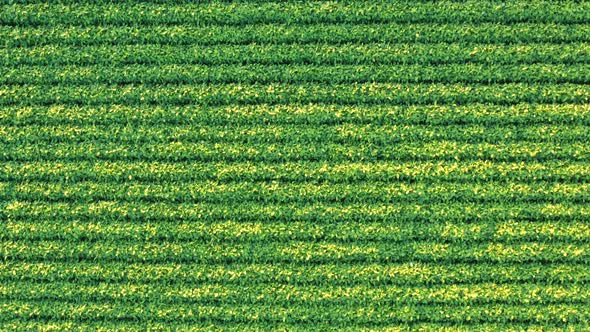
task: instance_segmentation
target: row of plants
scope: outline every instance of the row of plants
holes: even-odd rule
[[[227,65],[231,64],[290,65],[374,65],[409,64],[433,65],[470,63],[491,65],[512,64],[590,64],[590,44],[586,42],[573,42],[565,44],[537,43],[515,44],[506,44],[459,41],[455,43],[364,43],[331,45],[323,43],[291,44],[203,45],[166,45],[149,43],[122,45],[114,45],[107,43],[92,45],[70,45],[61,43],[57,44],[15,47],[7,46],[0,48],[0,65],[5,66],[38,65],[107,65],[111,66],[135,64],[156,65]]]
[[[585,2],[578,3],[570,1],[559,3],[544,0],[526,1],[520,0],[502,3],[491,1],[443,1],[435,2],[383,1],[370,3],[349,1],[343,2],[314,1],[310,2],[265,2],[197,3],[192,2],[176,3],[167,3],[118,1],[116,4],[108,1],[61,1],[57,3],[51,3],[31,1],[11,1],[10,5],[4,4],[0,13],[0,24],[6,25],[47,26],[66,24],[87,26],[92,25],[148,25],[192,24],[201,26],[222,25],[344,23],[358,24],[377,23],[486,23],[490,22],[508,24],[528,22],[541,23],[590,23],[590,6]]]
[[[0,26],[0,37],[4,41],[4,47],[22,47],[57,44],[62,45],[89,45],[112,44],[118,45],[150,43],[169,45],[216,45],[220,44],[243,45],[255,43],[270,44],[300,44],[319,43],[332,44],[355,43],[477,43],[482,44],[571,43],[590,42],[590,24],[519,23],[502,25],[496,23],[456,24],[420,23],[412,24],[392,23],[378,24],[320,24],[312,25],[266,24],[238,26],[193,26],[189,25],[123,26],[94,26],[84,27],[55,25],[40,27]]]

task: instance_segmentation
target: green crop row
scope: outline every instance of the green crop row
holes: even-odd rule
[[[171,161],[208,163],[227,162],[279,163],[284,162],[331,162],[336,163],[349,162],[402,161],[456,161],[487,160],[497,162],[542,161],[554,160],[571,161],[590,161],[590,145],[582,142],[571,143],[551,142],[533,143],[529,142],[503,143],[464,143],[453,141],[442,140],[431,142],[412,142],[384,145],[359,145],[354,142],[341,144],[335,143],[326,143],[311,146],[305,143],[295,144],[260,143],[262,144],[194,142],[147,143],[142,144],[111,142],[106,143],[89,141],[78,143],[37,143],[33,145],[27,143],[15,144],[0,144],[0,160],[25,162],[36,161],[156,161]]]
[[[566,126],[580,125],[590,126],[590,104],[531,104],[497,105],[472,103],[464,105],[342,105],[309,103],[305,104],[273,105],[264,104],[250,105],[230,105],[218,107],[199,105],[174,106],[168,105],[144,105],[136,106],[117,104],[85,106],[68,105],[34,106],[15,105],[3,107],[0,113],[0,125],[26,126],[34,125],[58,127],[63,125],[94,126],[128,125],[134,127],[172,125],[189,125],[200,129],[204,126],[230,126],[237,129],[265,125],[311,125],[321,127],[325,130],[327,125],[350,124],[375,126],[388,125],[408,126],[415,125],[479,125],[489,127],[508,126],[525,128],[532,125],[547,124]]]
[[[586,2],[571,2],[557,3],[550,1],[514,1],[499,4],[492,1],[476,1],[454,2],[449,1],[414,3],[403,1],[375,2],[341,2],[311,1],[300,3],[275,3],[271,2],[257,3],[191,3],[166,5],[150,3],[102,3],[96,4],[78,3],[74,5],[50,3],[23,5],[4,5],[0,11],[0,24],[6,25],[47,26],[62,24],[82,25],[86,26],[102,24],[119,25],[154,25],[189,24],[208,26],[217,24],[232,25],[263,24],[288,24],[347,23],[357,24],[376,23],[425,23],[429,22],[446,23],[454,22],[475,23],[494,22],[508,24],[524,22],[549,23],[590,23],[590,5]]]
[[[402,162],[344,163],[314,162],[304,163],[300,162],[271,164],[257,163],[211,163],[207,164],[190,162],[100,161],[85,161],[69,162],[65,161],[9,162],[0,163],[0,180],[5,181],[43,181],[68,183],[82,181],[111,182],[117,183],[140,182],[177,184],[181,182],[208,181],[231,182],[260,181],[331,183],[352,183],[362,181],[394,182],[447,181],[487,182],[492,181],[506,182],[515,181],[527,183],[542,181],[551,181],[573,183],[586,182],[590,180],[590,163],[575,163],[567,161],[521,162],[495,162],[477,160],[461,162],[452,161],[424,162]]]
[[[25,242],[40,241],[84,241],[93,242],[124,243],[129,241],[162,243],[166,242],[249,243],[258,242],[262,247],[266,241],[326,241],[338,243],[393,242],[402,243],[435,239],[440,243],[516,243],[528,241],[575,243],[590,243],[590,225],[585,222],[568,221],[534,222],[499,221],[474,221],[467,224],[460,222],[421,222],[413,223],[404,221],[376,222],[359,223],[354,221],[340,222],[330,225],[296,221],[254,222],[233,222],[235,221],[173,223],[169,222],[156,223],[85,222],[37,218],[33,221],[6,222],[1,228],[0,240],[5,241]]]
[[[0,182],[0,200],[21,200],[55,202],[87,202],[101,200],[115,200],[123,202],[167,202],[188,203],[192,202],[229,203],[239,197],[240,202],[291,203],[299,203],[304,204],[326,202],[355,203],[394,203],[398,202],[435,203],[449,202],[482,203],[536,202],[541,203],[590,203],[590,184],[582,183],[565,184],[560,182],[543,182],[523,183],[519,181],[489,182],[484,183],[470,182],[439,182],[434,179],[428,182],[406,183],[363,182],[355,183],[301,183],[253,182],[223,183],[212,181],[169,183],[156,183],[158,182],[117,184],[109,181],[65,183],[40,181],[26,182]]]
[[[17,84],[72,85],[106,83],[104,84],[151,84],[254,83],[273,83],[277,82],[290,83],[314,82],[334,84],[341,83],[381,82],[388,83],[561,83],[569,83],[590,84],[590,64],[542,64],[508,65],[453,64],[435,66],[413,65],[335,65],[328,66],[302,65],[225,65],[217,66],[183,65],[166,65],[155,67],[151,65],[130,65],[121,67],[105,66],[44,66],[0,68],[4,74],[0,79],[0,84]]]
[[[312,329],[324,331],[341,331],[344,327],[327,322],[315,322],[307,324],[301,323],[277,323],[259,322],[237,323],[220,327],[219,325],[205,322],[193,322],[189,323],[175,322],[159,323],[155,322],[127,321],[123,323],[118,322],[98,321],[83,322],[70,320],[49,320],[32,322],[19,319],[0,321],[0,329],[11,331],[38,331],[51,332],[62,331],[83,332],[87,331],[98,332],[109,332],[114,330],[124,332],[157,331],[167,331],[171,330],[179,332],[212,331],[221,330],[231,332],[256,331],[267,331],[271,328],[278,331],[308,331]],[[452,332],[492,332],[496,331],[517,332],[527,331],[532,332],[541,332],[550,329],[555,332],[570,332],[583,331],[588,325],[583,323],[553,324],[546,322],[542,324],[510,322],[511,323],[480,323],[476,325],[464,324],[426,323],[399,324],[373,324],[351,325],[345,326],[347,331],[356,332],[376,332],[380,331],[393,332],[431,331]],[[168,0],[157,0],[160,2]]]
[[[139,145],[147,144],[180,142],[185,143],[242,143],[246,146],[250,144],[313,144],[331,143],[344,144],[350,143],[380,145],[424,142],[451,141],[469,143],[512,143],[525,142],[538,143],[542,142],[581,143],[590,141],[590,127],[586,125],[578,125],[532,124],[528,126],[505,125],[490,126],[467,124],[460,125],[452,124],[443,126],[431,125],[346,124],[332,124],[319,126],[312,124],[277,124],[232,126],[203,124],[179,125],[123,125],[115,123],[114,125],[36,125],[0,126],[0,143],[17,145],[28,144],[67,143],[71,144],[87,142],[111,144],[116,142],[124,146],[131,143]]]
[[[382,83],[336,84],[330,85],[314,83],[288,84],[237,84],[165,85],[157,86],[135,85],[108,85],[100,84],[81,86],[62,86],[28,85],[7,87],[0,91],[0,106],[17,105],[23,106],[38,105],[73,104],[77,105],[136,104],[209,105],[248,104],[331,103],[346,105],[371,104],[406,105],[429,105],[433,104],[454,105],[463,105],[471,103],[491,103],[505,105],[524,103],[590,103],[590,90],[587,85],[569,84],[534,84],[512,83],[491,85],[471,84],[398,84]]]
[[[15,241],[3,240],[0,244],[0,260],[6,261],[47,262],[71,262],[90,261],[150,263],[174,262],[183,263],[209,263],[220,264],[243,263],[309,264],[326,263],[356,263],[367,264],[378,263],[382,264],[408,262],[445,262],[450,264],[457,263],[512,263],[516,264],[528,262],[549,263],[590,263],[590,243],[546,242],[535,241],[518,243],[489,242],[483,243],[441,243],[433,240],[409,242],[360,242],[348,243],[321,240],[313,242],[301,241],[284,241],[248,242],[250,243],[188,241],[184,242],[106,242],[32,241]]]
[[[346,204],[338,203],[288,204],[271,204],[261,203],[239,204],[239,197],[235,202],[222,204],[210,203],[170,203],[160,202],[154,203],[107,201],[101,201],[89,203],[81,202],[43,202],[11,200],[2,204],[3,209],[1,216],[10,220],[26,220],[53,219],[65,221],[79,221],[110,222],[121,221],[145,223],[160,221],[165,222],[193,221],[204,222],[233,221],[238,222],[309,222],[324,225],[332,223],[355,222],[453,222],[464,222],[485,221],[490,222],[513,221],[552,221],[587,222],[590,218],[590,208],[587,204],[541,203],[486,204],[468,203],[440,203],[436,204],[402,203],[391,204],[377,203]]]
[[[264,322],[268,324],[293,323],[302,324],[329,323],[342,328],[352,324],[375,324],[384,325],[391,324],[428,322],[432,323],[477,325],[481,323],[507,323],[548,324],[589,323],[590,315],[586,312],[587,304],[560,304],[538,305],[532,304],[528,306],[505,304],[493,304],[477,306],[450,306],[443,310],[439,307],[426,305],[401,305],[396,304],[385,306],[367,304],[363,307],[304,305],[289,306],[285,304],[257,305],[238,305],[218,306],[213,304],[198,305],[151,303],[134,304],[120,303],[90,303],[86,304],[42,301],[38,302],[30,302],[22,301],[1,301],[0,306],[0,316],[2,321],[17,318],[33,321],[73,320],[83,322],[97,321],[114,322],[183,322],[204,322],[221,326],[241,323]]]
[[[419,43],[403,44],[354,44],[332,45],[321,44],[245,45],[209,45],[205,46],[193,45],[157,45],[153,44],[131,45],[112,45],[108,43],[88,46],[54,45],[15,48],[11,47],[0,48],[0,63],[4,66],[33,65],[85,65],[98,64],[111,66],[125,64],[161,65],[166,64],[195,64],[210,65],[233,64],[307,64],[324,65],[347,64],[367,65],[386,64],[457,64],[466,63],[503,64],[562,63],[568,64],[590,63],[590,45],[586,43],[559,44],[533,43],[514,45],[490,44],[476,44],[463,41],[458,43],[423,44]]]
[[[339,44],[350,43],[510,43],[518,44],[533,43],[569,43],[590,42],[590,24],[554,24],[520,23],[504,25],[493,23],[463,24],[392,24],[320,24],[308,25],[268,24],[237,26],[206,26],[202,27],[186,25],[156,26],[151,27],[139,26],[114,26],[74,27],[70,26],[26,27],[0,26],[0,40],[4,40],[4,47],[16,47],[57,44],[64,45],[98,45],[107,43],[119,45],[145,43],[180,45],[196,44],[200,45],[233,44],[241,45],[254,43],[271,44],[283,44],[296,43],[300,44],[319,43]]]
[[[76,303],[81,305],[95,303],[147,303],[200,305],[215,304],[226,306],[231,305],[253,305],[268,306],[274,304],[300,306],[345,306],[351,308],[358,308],[369,303],[373,306],[412,305],[478,306],[489,304],[517,304],[530,305],[560,303],[575,304],[590,304],[590,285],[539,285],[533,284],[499,285],[492,283],[472,285],[402,286],[376,286],[366,285],[344,286],[331,286],[268,284],[256,285],[246,288],[241,285],[208,284],[198,285],[121,284],[99,283],[92,285],[81,285],[69,282],[58,282],[43,284],[24,282],[8,282],[0,285],[0,296],[3,300],[26,301],[54,301]]]
[[[274,264],[185,264],[169,262],[158,264],[107,262],[17,262],[0,262],[0,279],[3,283],[13,281],[29,281],[35,283],[76,282],[81,285],[94,285],[98,283],[121,284],[137,283],[171,285],[191,285],[214,284],[250,286],[273,283],[277,284],[329,286],[372,285],[376,286],[389,285],[409,286],[464,285],[487,283],[504,284],[527,284],[531,283],[548,285],[586,284],[590,281],[590,265],[569,263],[530,263],[514,264],[506,263],[468,264],[428,263],[418,262],[379,264],[354,264],[347,263],[307,264],[303,265],[291,264],[280,265]]]

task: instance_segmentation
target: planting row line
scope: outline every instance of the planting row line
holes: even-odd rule
[[[318,24],[312,25],[266,24],[238,26],[201,26],[181,25],[159,26],[97,26],[81,27],[64,25],[37,27],[0,26],[0,39],[5,41],[4,47],[17,47],[60,44],[61,45],[90,45],[111,44],[122,45],[139,43],[173,45],[242,45],[255,43],[270,44],[299,44],[322,43],[330,44],[359,43],[475,43],[485,44],[490,43],[515,44],[538,43],[569,43],[590,42],[590,24],[556,24],[520,23],[501,25],[496,23],[454,24],[421,23],[409,24],[387,23],[383,24]]]
[[[132,182],[177,184],[183,182],[217,181],[222,183],[233,182],[259,182],[270,181],[302,183],[350,183],[371,181],[386,182],[420,182],[424,181],[477,182],[485,182],[496,181],[505,183],[515,181],[526,183],[542,181],[573,183],[588,183],[590,179],[590,163],[562,161],[526,162],[494,162],[477,160],[464,162],[450,161],[399,162],[345,163],[312,162],[308,163],[294,162],[269,164],[265,163],[238,163],[152,162],[101,161],[53,162],[44,161],[34,162],[4,162],[0,164],[0,180],[14,182],[38,181],[71,183],[82,181],[123,183]]]
[[[0,91],[0,106],[17,105],[22,106],[68,104],[72,105],[139,104],[198,105],[225,105],[234,104],[249,105],[265,103],[270,104],[311,103],[333,103],[343,105],[385,104],[390,105],[462,105],[474,103],[491,103],[501,105],[511,105],[523,103],[551,103],[556,104],[579,103],[590,103],[590,90],[586,84],[535,84],[513,83],[488,85],[474,84],[397,84],[385,83],[321,84],[316,83],[284,84],[274,84],[164,85],[160,86],[138,85],[113,85],[97,84],[81,86],[54,86],[34,85],[10,86]]]
[[[189,125],[201,130],[203,126],[219,127],[230,126],[238,130],[240,126],[300,125],[321,126],[338,125],[397,125],[401,126],[424,125],[442,126],[457,125],[479,125],[487,127],[525,127],[542,124],[552,124],[564,126],[590,126],[590,103],[580,104],[528,104],[500,105],[473,103],[465,105],[342,105],[309,103],[303,104],[269,105],[270,104],[213,106],[197,105],[174,106],[166,105],[152,105],[143,103],[136,106],[119,104],[83,106],[58,104],[50,106],[26,106],[22,105],[4,106],[0,115],[0,125],[28,127],[32,125],[58,127],[65,125],[90,126],[106,126],[127,125],[135,127],[169,125]]]
[[[303,65],[229,65],[213,66],[191,65],[166,65],[155,67],[151,65],[129,65],[120,67],[106,66],[44,66],[0,68],[4,74],[0,79],[0,84],[35,85],[44,85],[119,84],[151,84],[254,83],[293,83],[314,82],[334,84],[345,83],[377,82],[390,83],[569,83],[590,84],[590,64],[542,64],[508,65],[454,64],[434,66],[414,65],[336,65],[329,66]]]
[[[415,223],[393,220],[389,222],[340,222],[330,225],[296,221],[290,222],[242,222],[224,221],[220,222],[200,221],[181,223],[151,223],[87,222],[71,221],[40,218],[34,221],[8,221],[1,228],[0,240],[27,243],[37,241],[102,242],[123,244],[129,242],[170,243],[198,242],[217,243],[259,243],[263,247],[265,242],[282,241],[306,241],[313,242],[326,241],[332,243],[366,243],[393,242],[404,243],[434,240],[438,243],[485,243],[489,242],[509,244],[536,241],[547,243],[590,243],[590,225],[584,222],[568,221],[548,221],[530,222],[502,221],[493,222],[476,220],[467,224],[459,222],[421,222]]]
[[[126,304],[132,303],[205,305],[214,304],[226,306],[239,305],[254,305],[267,306],[275,304],[282,306],[298,306],[302,305],[331,307],[339,305],[351,308],[359,308],[370,302],[371,306],[416,305],[480,306],[492,304],[527,305],[552,304],[590,304],[590,285],[537,285],[533,284],[499,285],[492,283],[486,283],[474,285],[409,286],[371,286],[367,285],[341,286],[290,285],[278,284],[253,285],[248,288],[236,284],[192,285],[122,284],[99,283],[92,285],[81,285],[69,282],[56,282],[45,284],[22,282],[8,282],[0,285],[0,296],[3,300],[55,302],[83,304],[111,303]]]
[[[383,64],[457,64],[466,63],[503,64],[519,64],[548,63],[563,64],[590,63],[590,45],[586,43],[557,44],[537,43],[528,43],[523,45],[477,44],[460,41],[459,43],[407,44],[402,43],[325,45],[325,43],[300,45],[301,44],[263,45],[258,44],[242,45],[184,45],[180,46],[152,44],[71,46],[63,44],[25,47],[3,46],[0,50],[0,63],[4,66],[35,65],[53,65],[74,64],[83,65],[100,64],[104,65],[143,64],[149,65],[182,64],[220,65],[225,64],[288,64],[292,65],[299,64],[329,65],[342,64],[370,65]]]
[[[20,262],[0,262],[0,278],[1,282],[19,281],[35,283],[74,282],[80,285],[95,285],[99,283],[120,284],[148,284],[200,286],[205,284],[240,285],[278,284],[312,286],[347,286],[356,285],[371,286],[394,285],[403,286],[466,285],[488,283],[503,284],[574,285],[587,284],[590,280],[590,266],[586,264],[558,263],[530,263],[514,264],[498,263],[476,264],[421,263],[417,262],[382,264],[329,263],[323,264],[288,264],[284,265],[266,264],[191,264],[169,263],[158,264],[103,262],[76,262],[70,263],[48,262]]]
[[[433,240],[409,242],[362,242],[348,243],[324,241],[311,242],[303,241],[274,241],[242,243],[226,243],[194,241],[178,242],[102,242],[38,241],[28,242],[3,240],[0,244],[0,260],[6,261],[41,262],[99,262],[158,263],[212,263],[216,264],[251,263],[299,264],[314,263],[362,263],[366,264],[379,263],[439,262],[484,264],[488,262],[499,263],[590,263],[590,243],[562,242],[540,242],[506,243],[498,242],[476,243],[441,243]]]
[[[348,23],[356,24],[379,23],[486,23],[491,22],[509,24],[526,22],[545,23],[590,23],[590,5],[586,2],[561,2],[537,1],[515,1],[499,4],[492,1],[475,1],[455,2],[447,1],[410,3],[406,1],[370,2],[332,2],[320,1],[281,3],[268,2],[258,3],[237,2],[227,3],[185,3],[181,4],[135,3],[114,3],[108,2],[66,4],[62,3],[22,4],[3,5],[0,11],[0,24],[26,26],[48,26],[61,24],[78,25],[153,25],[192,24],[202,26],[223,25]]]
[[[454,222],[461,223],[481,221],[494,222],[509,221],[550,222],[588,222],[590,218],[590,207],[586,204],[536,203],[490,204],[464,203],[399,203],[395,204],[373,203],[349,204],[336,203],[294,204],[275,204],[257,203],[241,204],[238,197],[233,203],[152,203],[109,201],[85,202],[37,202],[12,200],[2,204],[1,216],[6,219],[32,221],[43,219],[53,219],[62,221],[97,222],[103,223],[116,221],[141,223],[164,222],[176,223],[189,222],[217,222],[221,221],[271,223],[284,222],[306,222],[321,225],[350,222],[380,222],[389,223],[393,221],[406,223],[419,222],[429,223],[442,222]]]
[[[140,332],[149,329],[157,331],[173,330],[179,332],[209,331],[219,329],[230,332],[257,331],[265,331],[270,328],[282,331],[308,331],[313,328],[323,331],[341,331],[344,327],[347,331],[356,332],[361,332],[381,330],[403,332],[440,330],[458,332],[520,331],[518,329],[528,329],[532,331],[539,331],[550,328],[552,331],[563,332],[582,330],[588,326],[584,323],[569,323],[565,326],[561,323],[549,323],[537,324],[529,322],[523,323],[514,322],[506,323],[480,323],[476,325],[464,324],[459,325],[446,322],[428,323],[413,323],[409,324],[399,323],[366,323],[342,326],[331,322],[293,323],[275,322],[271,324],[265,321],[255,321],[240,323],[223,324],[208,322],[156,322],[152,321],[146,322],[129,320],[124,322],[94,321],[86,321],[61,319],[53,320],[46,316],[46,320],[29,321],[17,318],[6,320],[0,323],[0,329],[12,331],[35,331],[39,330],[55,332],[60,331],[70,331],[81,332],[85,331],[100,332],[109,332],[114,330],[124,332]],[[164,2],[169,0],[158,0],[158,3]]]
[[[88,141],[77,143],[22,143],[0,144],[0,160],[24,162],[41,161],[136,161],[151,162],[155,161],[213,163],[224,162],[280,163],[289,162],[329,162],[333,163],[354,162],[399,161],[403,162],[416,161],[469,161],[484,160],[496,162],[541,161],[590,161],[590,145],[581,142],[565,143],[557,141],[536,143],[528,142],[466,143],[442,140],[429,142],[402,142],[398,144],[372,145],[367,144],[359,145],[355,142],[311,144],[306,143],[286,144],[267,143],[249,144],[238,142],[222,143],[200,142],[176,142],[166,143],[124,144],[117,142],[98,142]]]
[[[235,202],[238,198],[243,203],[262,202],[276,204],[295,203],[299,204],[326,203],[399,203],[403,202],[428,203],[458,202],[467,203],[507,203],[511,202],[552,203],[590,203],[590,183],[580,183],[542,182],[524,183],[520,181],[489,182],[483,183],[471,182],[440,182],[432,180],[427,182],[405,183],[369,182],[347,183],[299,183],[253,182],[222,183],[214,181],[171,183],[141,183],[133,182],[115,185],[108,181],[65,183],[40,181],[22,182],[0,182],[0,199],[5,200],[63,202],[103,201],[112,200],[123,202],[214,203],[218,204]]]
[[[275,303],[268,305],[238,305],[220,306],[213,304],[188,306],[183,303],[142,303],[141,305],[124,303],[87,303],[83,305],[76,303],[41,301],[5,300],[0,303],[0,320],[4,322],[19,318],[29,321],[61,321],[125,323],[131,322],[184,323],[197,322],[213,324],[218,328],[225,325],[264,323],[266,327],[284,323],[299,324],[329,323],[342,328],[356,324],[375,324],[382,325],[407,323],[438,323],[456,325],[478,325],[482,323],[559,324],[566,326],[571,323],[589,323],[590,315],[586,312],[587,304],[552,304],[546,305],[492,304],[477,306],[450,306],[445,310],[441,310],[440,306],[424,305],[366,305],[362,307],[309,305],[289,305],[289,303]]]
[[[590,141],[590,127],[586,125],[576,125],[534,124],[527,126],[505,125],[496,126],[472,125],[416,125],[360,124],[356,123],[318,126],[313,124],[283,125],[268,124],[240,125],[233,126],[200,124],[186,125],[125,125],[117,124],[98,126],[90,121],[84,125],[54,125],[0,126],[0,143],[18,146],[25,144],[35,144],[64,143],[71,144],[88,142],[110,144],[117,142],[125,146],[129,144],[142,145],[169,143],[241,143],[246,145],[255,144],[361,144],[378,145],[449,141],[468,143],[512,143],[522,142],[539,143],[544,142],[581,143]]]

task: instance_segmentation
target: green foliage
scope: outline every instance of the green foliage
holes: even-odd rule
[[[590,25],[584,24],[563,25],[552,23],[518,23],[507,25],[501,25],[494,23],[461,24],[455,23],[411,23],[407,24],[399,23],[383,24],[379,23],[363,24],[319,24],[311,25],[269,24],[259,24],[239,26],[194,26],[182,24],[178,25],[134,26],[97,26],[81,27],[75,26],[27,27],[0,26],[0,36],[6,47],[16,47],[57,44],[66,45],[97,45],[107,43],[121,45],[161,44],[166,45],[187,45],[191,44],[204,45],[245,45],[255,43],[284,44],[299,43],[303,44],[322,43],[332,44],[359,43],[454,43],[465,42],[481,44],[510,43],[590,43]]]
[[[163,45],[159,44],[123,45],[102,44],[85,46],[80,44],[75,46],[61,44],[39,45],[15,48],[0,48],[0,65],[60,65],[64,64],[79,65],[99,64],[104,65],[140,64],[155,65],[183,65],[190,64],[213,65],[248,64],[281,65],[327,65],[346,64],[351,65],[414,64],[429,65],[479,63],[488,64],[586,64],[590,63],[590,44],[586,42],[561,44],[547,43],[505,44],[485,44],[460,41],[456,43],[389,43],[327,44],[323,43],[307,44],[294,43],[290,44],[203,45]]]
[[[296,65],[289,66],[280,65],[221,65],[217,66],[197,65],[164,65],[156,67],[152,65],[130,65],[112,68],[108,66],[34,66],[2,69],[5,74],[0,79],[1,84],[46,84],[77,85],[103,83],[112,84],[155,84],[248,83],[311,83],[315,82],[332,84],[361,82],[404,83],[532,83],[567,83],[590,84],[590,64],[548,64],[504,65],[457,64],[430,66],[420,65]]]
[[[498,0],[433,1],[216,1],[0,0],[0,331],[588,331],[590,327],[590,1]]]
[[[180,5],[147,2],[119,1],[115,4],[109,1],[61,1],[55,4],[27,2],[30,4],[15,4],[5,6],[0,16],[0,23],[6,25],[37,26],[48,26],[61,24],[78,25],[93,25],[97,24],[124,25],[137,24],[148,25],[190,24],[199,26],[222,25],[274,24],[288,23],[295,24],[344,23],[364,24],[371,23],[482,23],[490,22],[507,24],[514,23],[558,23],[565,24],[586,23],[590,21],[590,6],[587,2],[577,3],[570,2],[558,3],[550,1],[513,1],[500,4],[490,1],[445,1],[417,3],[412,1],[342,2],[317,2],[306,3],[282,1],[279,3],[270,1],[222,3],[187,3]]]

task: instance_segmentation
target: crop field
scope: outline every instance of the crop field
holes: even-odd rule
[[[0,0],[0,331],[590,331],[590,1],[508,0],[210,1]]]

